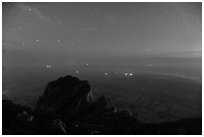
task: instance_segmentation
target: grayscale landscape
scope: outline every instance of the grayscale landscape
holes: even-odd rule
[[[3,134],[103,134],[152,134],[202,134],[202,28],[202,3],[196,2],[185,2],[181,3],[169,2],[142,3],[134,2],[108,2],[98,3],[92,2],[66,3],[39,3],[35,2],[29,3],[5,3],[1,4],[3,9],[2,20],[3,24],[2,31],[2,66],[3,130]]]

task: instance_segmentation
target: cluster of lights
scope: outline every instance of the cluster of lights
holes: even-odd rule
[[[126,72],[123,74],[127,77],[128,76],[133,76],[133,73],[131,73]],[[107,76],[109,74],[106,72],[103,74]],[[119,72],[115,73],[118,74],[118,73]]]
[[[49,69],[51,68],[51,65],[46,65],[46,68]]]
[[[129,73],[125,72],[124,74],[126,77],[129,76],[133,76],[133,73]]]
[[[129,76],[133,76],[133,73],[132,73],[124,72],[126,73],[121,73],[124,74],[127,78]],[[110,73],[106,72],[104,74],[105,76],[109,76],[107,75]],[[75,73],[78,74],[79,72],[79,70],[76,70]],[[118,71],[117,74],[119,73]]]
[[[126,77],[131,76],[133,76],[133,73],[131,73],[125,72],[124,74]],[[51,68],[51,65],[46,65],[46,68],[49,69]],[[78,74],[79,72],[79,70],[75,70],[77,71],[74,73]],[[103,74],[106,76],[109,74],[106,72]],[[88,66],[90,64],[85,64]],[[117,71],[117,73],[118,73],[118,72]]]

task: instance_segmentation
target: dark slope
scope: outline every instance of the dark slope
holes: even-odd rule
[[[3,134],[202,134],[201,130],[202,128],[202,119],[200,118],[184,119],[173,122],[156,124],[154,123],[143,123],[137,120],[138,119],[129,112],[125,110],[117,110],[112,100],[108,97],[104,95],[95,101],[94,100],[90,85],[87,81],[82,81],[75,77],[70,76],[66,76],[58,79],[54,81],[49,82],[46,87],[43,95],[39,99],[37,103],[36,108],[33,110],[27,107],[22,106],[13,104],[12,102],[7,100],[3,100],[2,108],[3,116]]]

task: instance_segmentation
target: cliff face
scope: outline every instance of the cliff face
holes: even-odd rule
[[[110,98],[105,95],[94,101],[93,96],[90,85],[87,81],[82,81],[75,77],[70,76],[66,76],[58,79],[54,81],[49,82],[46,87],[43,95],[39,97],[35,110],[32,110],[28,108],[13,104],[11,101],[3,101],[3,134],[201,134],[201,123],[200,119],[191,119],[183,122],[156,124],[144,124],[140,122],[126,110],[120,111],[115,108],[113,103]],[[187,122],[188,126],[184,123]]]

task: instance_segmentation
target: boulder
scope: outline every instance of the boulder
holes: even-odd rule
[[[49,82],[46,87],[45,90],[44,94],[40,97],[37,103],[36,110],[47,114],[55,116],[60,115],[64,113],[66,113],[66,115],[73,114],[77,113],[81,108],[92,101],[92,96],[90,90],[91,88],[88,82],[89,81],[82,81],[75,77],[70,76],[66,76],[58,79],[54,81]]]

